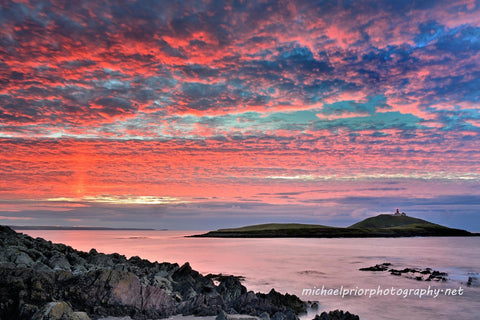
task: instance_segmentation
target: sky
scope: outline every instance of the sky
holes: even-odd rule
[[[71,1],[49,0],[3,0],[0,5],[0,224],[125,227],[203,230],[270,222],[297,222],[347,226],[365,218],[399,209],[410,215],[452,227],[480,232],[480,89],[480,1],[379,1],[375,0],[343,1],[214,1],[97,0]]]

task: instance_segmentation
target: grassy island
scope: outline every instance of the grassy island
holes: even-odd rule
[[[234,238],[287,237],[338,238],[394,237],[439,236],[473,236],[477,235],[461,229],[456,229],[436,224],[417,218],[401,215],[382,214],[377,216],[365,219],[348,227],[333,227],[321,225],[309,224],[287,223],[274,223],[254,225],[237,228],[221,229],[194,236],[195,237],[219,237]]]

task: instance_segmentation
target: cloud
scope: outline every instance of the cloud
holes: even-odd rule
[[[91,102],[117,98],[117,111],[129,105],[145,110],[154,109],[159,103],[172,114],[208,114],[280,108],[318,108],[317,104],[348,93],[358,92],[364,95],[381,96],[395,109],[416,100],[425,106],[435,106],[442,96],[452,102],[474,101],[475,73],[478,69],[472,60],[476,51],[478,27],[472,23],[451,25],[452,14],[437,3],[408,6],[385,3],[373,5],[367,1],[357,2],[353,5],[330,5],[326,3],[314,7],[310,2],[297,1],[285,6],[275,3],[241,5],[231,4],[215,7],[213,3],[167,3],[163,6],[145,1],[100,4],[87,1],[82,8],[55,6],[54,2],[44,1],[41,6],[10,2],[3,17],[4,30],[1,37],[6,51],[18,58],[5,60],[2,81],[10,83],[3,94],[9,99],[41,99],[49,112],[55,112],[56,124],[68,132],[74,120],[69,113],[63,115],[60,106],[51,111],[49,105],[64,104],[66,108],[86,111],[77,116],[96,111],[86,109]],[[412,82],[412,75],[448,64],[451,74]],[[44,115],[38,112],[32,117],[26,105],[23,113],[21,107],[9,121],[39,121]],[[374,27],[387,25],[387,34],[380,38]],[[402,33],[397,29],[406,25],[405,16],[413,18]],[[419,86],[426,91],[423,98],[418,95]],[[422,15],[428,9],[432,16],[427,20]],[[413,113],[421,118],[428,109]],[[450,9],[464,11],[460,3]],[[337,28],[337,33],[329,33],[329,25]],[[110,100],[108,113],[115,109]],[[97,117],[97,125],[102,126],[101,117]],[[348,34],[355,38],[337,38]],[[22,24],[21,31],[13,27]],[[160,78],[163,84],[151,79]],[[362,30],[357,36],[354,30]]]
[[[59,199],[53,202],[27,207],[21,199],[14,204],[20,209],[15,212],[5,211],[4,205],[0,204],[0,222],[11,224],[27,224],[31,221],[40,221],[44,224],[72,226],[73,225],[83,225],[117,227],[139,227],[163,229],[164,228],[186,230],[208,230],[227,227],[236,227],[246,225],[271,222],[294,222],[324,224],[345,227],[366,218],[380,214],[393,213],[397,207],[409,215],[452,227],[476,230],[480,227],[474,218],[480,206],[479,195],[445,195],[429,198],[396,196],[398,197],[356,196],[351,196],[329,196],[317,201],[307,201],[303,204],[278,204],[257,202],[257,199],[237,199],[231,202],[199,199],[181,204],[166,203],[157,205],[136,203],[128,205],[109,202],[71,202]],[[291,198],[301,194],[277,193],[276,196],[287,201]],[[397,192],[399,190],[384,189],[375,191]],[[324,205],[313,204],[317,202]]]

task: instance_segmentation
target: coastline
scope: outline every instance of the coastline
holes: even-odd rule
[[[120,228],[98,227],[79,227],[71,226],[73,227],[65,226],[26,226],[8,225],[8,227],[16,231],[19,230],[81,230],[104,231],[123,231],[121,230],[128,231],[167,231],[167,229],[161,229],[157,230],[152,228]]]
[[[53,311],[69,315],[72,320],[83,319],[99,319],[111,317],[121,319],[129,316],[133,319],[156,319],[177,316],[200,316],[217,317],[223,313],[226,320],[233,314],[242,314],[264,320],[298,320],[300,315],[307,311],[308,304],[293,295],[277,293],[273,288],[269,293],[255,293],[246,289],[241,283],[239,278],[231,275],[203,275],[192,269],[188,263],[181,266],[175,263],[165,263],[151,262],[136,256],[129,259],[117,253],[109,254],[98,253],[94,248],[89,253],[76,250],[64,244],[55,244],[40,238],[34,239],[27,235],[16,232],[8,227],[0,226],[0,243],[2,250],[0,257],[0,287],[9,289],[0,290],[0,299],[5,302],[0,305],[0,319],[30,319],[39,320],[48,319]]]

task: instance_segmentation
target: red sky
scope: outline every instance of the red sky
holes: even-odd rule
[[[414,216],[457,227],[480,231],[479,153],[480,21],[479,7],[472,1],[397,2],[357,1],[347,4],[315,4],[310,1],[221,1],[152,2],[148,1],[82,1],[75,4],[63,1],[8,1],[0,5],[0,224],[131,226],[161,228],[208,229],[252,223],[289,221],[347,225],[365,217],[401,209]]]

